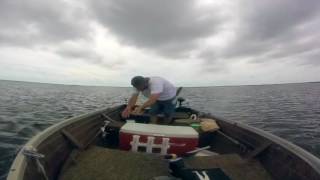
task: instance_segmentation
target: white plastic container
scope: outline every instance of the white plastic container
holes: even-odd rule
[[[124,150],[139,151],[139,149],[144,149],[144,152],[151,153],[169,154],[172,153],[180,155],[193,150],[198,146],[198,132],[191,127],[185,126],[177,126],[157,125],[153,124],[131,123],[126,123],[120,130],[120,148]]]

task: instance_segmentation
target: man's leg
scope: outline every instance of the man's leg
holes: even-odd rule
[[[164,101],[163,106],[164,106],[163,111],[164,115],[164,119],[163,123],[165,124],[169,124],[172,123],[173,116],[175,111],[175,105],[173,101],[173,99],[171,100]]]
[[[150,122],[148,123],[155,124],[157,123],[157,115],[159,112],[159,107],[160,109],[159,104],[157,101],[156,103],[152,105],[150,111],[149,110],[150,118]]]

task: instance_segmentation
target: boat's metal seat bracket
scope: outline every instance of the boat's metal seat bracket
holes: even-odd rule
[[[258,147],[251,151],[247,153],[245,157],[246,159],[250,159],[254,158],[264,151],[273,144],[271,143],[273,142],[268,141],[266,142],[265,142]]]
[[[113,119],[106,114],[103,113],[100,115],[109,121],[111,122],[115,122],[117,121]]]
[[[240,148],[241,153],[243,153],[243,154],[247,152],[248,150],[247,146],[237,140],[232,137],[231,137],[224,133],[220,130],[215,131],[218,133],[229,140]]]
[[[102,138],[105,138],[107,136],[108,132],[106,130],[107,127],[110,123],[110,121],[104,121],[104,125],[100,128],[101,132]]]
[[[79,149],[83,150],[85,148],[83,144],[78,141],[71,133],[64,129],[62,129],[61,132],[72,144],[73,145]]]
[[[103,118],[107,121],[111,122],[107,124],[109,125],[106,126],[111,127],[117,127],[119,128],[125,124],[125,122],[118,121],[114,119],[112,119],[109,115],[102,113],[101,116]]]
[[[47,175],[46,171],[43,165],[40,161],[40,159],[45,158],[45,155],[42,154],[37,151],[34,147],[30,146],[25,146],[22,150],[22,154],[26,157],[30,159],[36,160],[35,161],[36,165],[38,169],[38,173],[39,171],[43,176],[46,179],[44,180],[49,180],[48,176]]]

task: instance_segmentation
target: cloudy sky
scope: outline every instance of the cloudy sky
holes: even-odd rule
[[[69,84],[96,85],[128,86],[130,78],[135,75],[156,76],[163,76],[179,85],[193,86],[256,84],[320,81],[320,0],[229,0],[117,0],[113,1],[103,0],[47,0],[0,0],[0,79]]]

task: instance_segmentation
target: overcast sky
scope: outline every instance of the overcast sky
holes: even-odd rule
[[[69,84],[123,86],[129,86],[131,77],[135,75],[154,76],[162,76],[179,85],[190,86],[230,85],[249,84],[283,83],[313,81],[320,81],[320,0],[314,0],[205,0],[116,0],[112,1],[104,0],[56,0],[52,1],[38,0],[0,0],[0,79]]]

